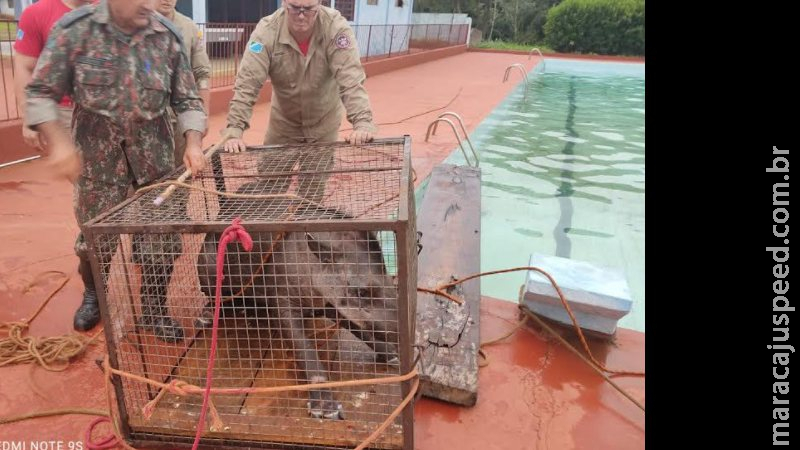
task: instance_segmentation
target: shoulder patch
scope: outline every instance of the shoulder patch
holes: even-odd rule
[[[252,41],[248,44],[248,48],[251,52],[256,53],[260,53],[263,51],[264,47],[265,46],[261,43],[256,41]]]
[[[24,31],[20,28],[18,28],[17,31],[16,36],[16,40],[19,41],[23,40],[24,36]]]
[[[93,5],[88,5],[76,9],[64,15],[56,24],[64,28],[68,28],[76,22],[89,16],[94,12]]]
[[[345,49],[350,48],[352,44],[351,40],[348,35],[344,33],[340,33],[334,38],[335,46],[340,49]]]
[[[156,13],[151,15],[154,17],[172,33],[177,39],[179,43],[183,46],[183,40],[181,32],[178,29],[170,20],[161,15]]]

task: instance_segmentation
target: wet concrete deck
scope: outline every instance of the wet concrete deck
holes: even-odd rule
[[[505,341],[488,348],[491,363],[481,370],[477,406],[464,408],[422,398],[416,405],[415,448],[419,450],[462,449],[639,449],[644,447],[644,413],[614,390],[580,360],[544,335],[521,331]],[[64,271],[72,278],[31,325],[31,336],[52,336],[71,332],[73,311],[79,306],[82,290],[71,245],[78,230],[71,212],[71,185],[50,179],[44,160],[38,160],[0,169],[0,280],[0,323],[28,317],[58,281],[57,275],[42,276],[33,288],[23,293],[25,287],[45,271]],[[472,131],[515,85],[501,82],[504,68],[519,61],[530,68],[538,61],[519,55],[467,53],[369,78],[367,84],[377,123],[403,122],[381,126],[379,137],[412,135],[413,163],[419,182],[457,146],[455,138],[441,130],[431,143],[424,144],[426,125],[445,109],[458,112]],[[104,346],[94,346],[65,372],[55,373],[30,366],[0,367],[0,418],[37,411],[69,407],[104,409],[106,404],[101,372],[93,361],[105,354]],[[0,426],[0,441],[58,440],[66,443],[81,440],[90,416],[60,416]],[[615,345],[596,344],[599,359],[611,367],[629,370],[644,370],[644,334],[620,329]],[[519,320],[515,304],[485,298],[481,308],[481,334],[484,341],[504,333]],[[252,128],[244,136],[249,144],[260,144],[267,127],[268,105],[257,105]],[[615,378],[619,384],[644,403],[644,378]],[[205,142],[210,145],[224,126],[224,115],[211,117],[211,131]],[[407,118],[445,105],[455,97],[448,108],[403,121]]]

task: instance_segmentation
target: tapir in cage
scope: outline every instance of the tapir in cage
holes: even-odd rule
[[[254,242],[251,252],[247,252],[237,243],[228,244],[224,264],[223,297],[239,296],[257,300],[259,307],[266,308],[267,315],[285,340],[290,341],[296,356],[296,363],[310,383],[328,382],[327,371],[320,360],[313,339],[308,338],[305,322],[306,318],[323,316],[341,325],[374,350],[376,362],[394,365],[398,364],[398,313],[397,290],[392,278],[387,274],[380,244],[374,233],[366,231],[294,232],[250,232]],[[208,233],[198,256],[197,266],[201,290],[211,299],[198,321],[199,326],[210,327],[216,286],[216,256],[221,233]],[[309,394],[308,410],[314,418],[344,419],[344,412],[329,390],[311,390]],[[340,211],[299,201],[292,213],[295,218],[348,218]],[[241,187],[237,192],[264,192],[255,181]],[[220,202],[220,216],[225,216],[226,200]]]

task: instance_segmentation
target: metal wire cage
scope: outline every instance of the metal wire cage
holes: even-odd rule
[[[214,154],[207,169],[157,207],[153,202],[164,187],[140,192],[83,226],[98,292],[111,367],[162,384],[182,382],[204,387],[210,353],[217,270],[221,268],[221,307],[212,387],[231,389],[210,395],[213,407],[200,444],[208,448],[237,447],[326,449],[355,447],[383,423],[411,389],[411,381],[365,384],[325,389],[264,392],[265,388],[322,382],[385,378],[409,373],[414,366],[412,346],[416,300],[417,243],[409,135],[357,146],[341,143],[249,147],[247,152]],[[202,395],[185,395],[131,377],[113,377],[123,436],[138,446],[159,443],[191,444],[202,405]],[[413,407],[408,406],[369,448],[413,449]],[[217,266],[217,252],[222,233],[237,216],[254,241],[250,253],[239,243],[228,243],[222,266]],[[178,178],[180,168],[164,180]]]

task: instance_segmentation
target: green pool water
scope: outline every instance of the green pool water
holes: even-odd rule
[[[523,82],[482,122],[470,137],[481,157],[482,180],[481,265],[483,271],[527,265],[531,253],[561,256],[619,270],[625,273],[633,301],[632,311],[619,322],[620,327],[645,331],[645,87],[644,64],[594,62],[548,59],[544,70],[539,66],[529,73],[527,95],[523,96]],[[482,294],[516,302],[526,273],[517,272],[482,278]],[[458,148],[445,162],[465,164]],[[427,183],[422,183],[416,194],[419,206]],[[444,138],[445,126],[438,131]]]

